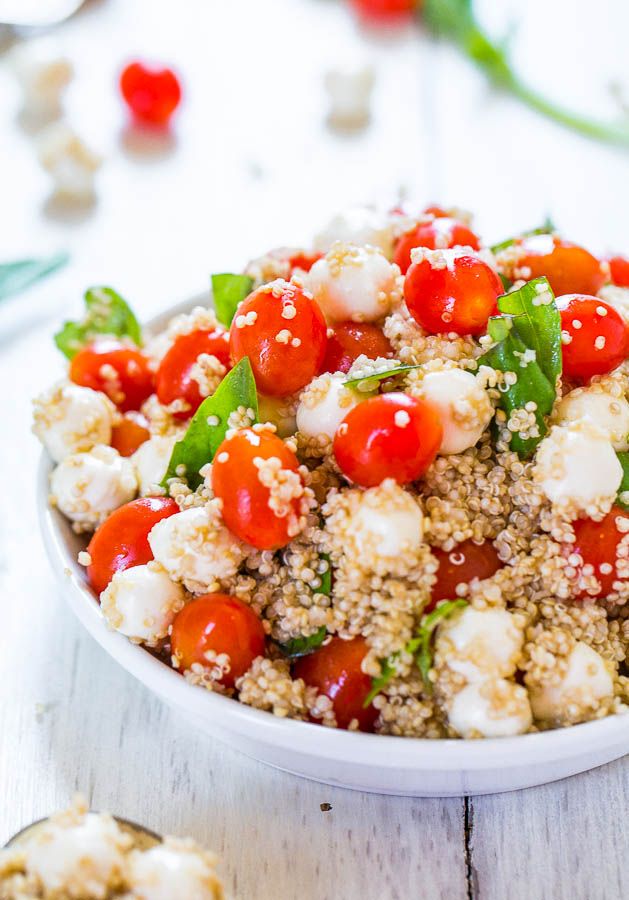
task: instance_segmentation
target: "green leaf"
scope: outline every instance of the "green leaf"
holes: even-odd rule
[[[21,292],[39,280],[51,274],[66,264],[69,258],[68,253],[60,253],[47,258],[34,258],[21,260],[13,262],[0,264],[0,300]]]
[[[522,232],[522,234],[503,241],[490,247],[491,251],[495,254],[511,246],[521,237],[528,237],[538,235],[543,235],[555,233],[556,228],[550,217],[547,217],[542,225],[532,229]]]
[[[308,655],[321,646],[326,637],[327,633],[325,626],[321,626],[315,633],[309,636],[302,636],[292,639],[285,643],[277,645],[280,651],[284,656],[292,659]]]
[[[330,596],[332,588],[332,567],[330,561],[330,557],[328,553],[323,553],[319,556],[328,563],[328,567],[321,577],[322,582],[320,587],[316,592],[328,596]]]
[[[395,653],[381,662],[381,674],[376,678],[372,678],[372,685],[371,689],[363,703],[363,708],[367,708],[371,704],[373,700],[388,684],[397,673],[395,665],[395,661],[398,657],[400,653]]]
[[[184,477],[193,491],[204,481],[199,472],[202,467],[213,460],[216,451],[224,439],[229,426],[228,421],[230,414],[240,407],[253,410],[257,422],[258,408],[256,386],[249,359],[245,356],[222,380],[214,394],[204,400],[193,417],[183,438],[175,444],[166,473],[161,483],[163,487],[168,487],[168,479],[176,477]],[[177,470],[183,465],[184,476],[179,476]]]
[[[218,320],[228,329],[231,324],[238,306],[252,291],[254,282],[248,275],[223,273],[211,275],[211,281],[214,304]]]
[[[142,343],[141,329],[137,319],[128,304],[119,294],[109,287],[94,287],[87,290],[84,297],[86,312],[81,321],[66,321],[61,329],[54,337],[56,345],[68,359],[72,359],[79,350],[99,335],[109,335],[128,338],[138,345]]]
[[[550,284],[544,276],[530,281],[517,290],[502,296],[498,299],[498,306],[501,313],[514,317],[514,327],[520,337],[529,348],[535,350],[537,362],[550,383],[554,386],[562,370],[561,317]]]
[[[446,618],[456,611],[468,605],[467,601],[462,599],[447,601],[441,603],[421,620],[419,636],[411,643],[416,643],[416,661],[424,682],[425,689],[430,692],[432,688],[428,675],[433,663],[432,644],[432,636],[437,626]]]
[[[617,456],[623,470],[623,477],[618,492],[617,503],[625,510],[629,511],[629,503],[620,498],[624,495],[629,495],[629,452],[617,452]]]
[[[413,369],[421,368],[417,365],[401,365],[386,371],[372,374],[362,377],[352,378],[344,382],[344,386],[355,388],[362,392],[367,392],[376,389],[380,382],[391,377],[395,377]]]

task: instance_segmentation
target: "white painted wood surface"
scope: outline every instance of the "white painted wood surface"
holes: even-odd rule
[[[145,316],[202,288],[210,271],[233,268],[272,245],[305,241],[333,210],[351,201],[394,200],[400,190],[421,202],[434,199],[476,208],[483,233],[496,239],[552,213],[566,235],[605,248],[629,249],[629,155],[573,137],[488,91],[482,78],[450,48],[430,44],[412,30],[384,39],[360,33],[333,0],[191,0],[183,5],[157,0],[100,0],[59,31],[79,73],[68,99],[69,116],[107,157],[99,182],[99,204],[81,216],[69,216],[46,201],[47,181],[35,164],[32,140],[15,123],[17,97],[6,67],[0,59],[0,254],[5,259],[67,247],[73,262],[61,275],[0,307],[1,469],[6,477],[0,497],[0,685],[0,843],[25,823],[61,805],[81,789],[96,808],[106,808],[162,831],[193,835],[219,852],[230,897],[283,900],[434,898],[616,900],[627,895],[629,763],[625,760],[558,784],[515,794],[469,800],[419,800],[363,795],[297,780],[209,742],[115,666],[74,621],[56,590],[37,534],[33,473],[38,449],[29,432],[29,398],[60,370],[49,336],[59,318],[75,311],[86,283],[113,282]],[[601,86],[615,76],[629,84],[629,60],[622,46],[629,20],[623,1],[534,3],[530,1],[517,52],[533,78],[552,81],[559,96],[595,107],[605,103]],[[141,136],[128,129],[111,83],[122,60],[138,53],[175,62],[186,80],[186,101],[172,139],[149,152]],[[378,75],[372,126],[362,135],[338,137],[325,129],[324,67],[352,55],[371,57]]]

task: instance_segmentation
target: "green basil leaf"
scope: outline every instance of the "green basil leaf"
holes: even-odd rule
[[[211,280],[214,305],[219,322],[229,329],[238,306],[252,291],[254,282],[248,275],[223,273],[211,275]]]
[[[463,599],[459,599],[452,601],[444,601],[428,614],[424,616],[420,625],[419,635],[413,642],[417,665],[420,670],[426,691],[431,693],[432,687],[428,675],[433,663],[432,644],[432,638],[435,628],[446,618],[456,611],[468,605],[467,601]]]
[[[56,345],[68,359],[72,359],[75,354],[98,335],[110,335],[118,337],[127,337],[140,346],[142,342],[141,328],[133,312],[127,303],[116,291],[108,287],[94,287],[87,290],[84,297],[86,311],[82,321],[67,321],[54,337]]]
[[[623,477],[619,488],[617,500],[618,505],[629,512],[629,499],[625,500],[622,495],[629,497],[629,452],[618,452],[617,457],[623,469]]]
[[[401,365],[383,372],[368,375],[356,378],[352,378],[344,382],[345,387],[351,387],[363,392],[367,392],[376,389],[380,382],[391,377],[399,376],[410,370],[420,368],[418,365]]]
[[[541,226],[522,232],[522,234],[516,237],[512,237],[490,247],[493,254],[495,254],[515,244],[516,240],[521,237],[528,237],[538,235],[553,234],[556,230],[556,228],[550,217],[546,217],[545,221]]]
[[[216,451],[224,439],[229,426],[228,421],[230,414],[240,407],[253,410],[257,422],[258,408],[256,386],[249,359],[245,356],[223,379],[214,393],[203,401],[193,417],[183,438],[175,444],[166,473],[161,483],[163,487],[168,487],[168,479],[176,477],[184,477],[193,491],[204,481],[199,472],[202,467],[213,460]],[[180,466],[184,467],[185,475],[178,476],[177,471]],[[207,419],[214,419],[218,422],[210,423]]]
[[[309,636],[302,636],[292,639],[285,643],[277,645],[280,651],[285,657],[293,659],[308,655],[321,646],[326,637],[327,633],[325,626],[321,626],[316,632]]]
[[[555,386],[562,369],[561,319],[550,284],[544,276],[530,281],[517,290],[497,298],[500,312],[513,317],[513,324],[519,336],[529,348],[535,350],[537,363],[551,384]]]
[[[332,567],[330,561],[330,556],[326,553],[320,554],[321,558],[327,561],[328,567],[321,577],[322,582],[320,587],[316,592],[328,596],[330,596],[332,588]]]
[[[395,662],[399,654],[395,653],[381,662],[381,674],[376,678],[372,678],[372,685],[371,689],[363,703],[363,708],[367,708],[371,704],[373,700],[388,684],[397,673]]]
[[[0,264],[0,300],[23,291],[34,283],[52,273],[66,264],[69,258],[68,253],[60,253],[50,257],[25,259],[13,262]]]

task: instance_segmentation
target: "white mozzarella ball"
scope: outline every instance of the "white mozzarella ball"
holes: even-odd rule
[[[65,516],[86,529],[97,526],[114,510],[133,499],[137,492],[137,482],[133,466],[129,460],[120,456],[116,450],[110,447],[99,445],[88,452],[69,455],[53,470],[51,480],[51,500]]]
[[[38,138],[38,154],[41,165],[52,176],[55,194],[68,199],[79,201],[90,201],[94,193],[94,177],[102,162],[101,157],[90,149],[84,141],[65,122],[58,122],[47,127]]]
[[[180,435],[175,434],[163,436],[155,435],[141,445],[130,458],[136,474],[141,496],[146,496],[160,492],[160,483],[165,476],[174,446]]]
[[[365,322],[377,321],[388,315],[401,298],[401,291],[398,285],[399,268],[387,260],[380,250],[370,246],[358,246],[341,242],[334,244],[327,255],[316,262],[308,274],[306,283],[327,319],[332,322],[348,321]]]
[[[443,622],[439,627],[436,642],[436,661],[445,663],[450,669],[461,674],[469,681],[484,679],[489,676],[506,677],[514,673],[524,638],[523,632],[517,625],[512,614],[505,609],[491,608],[480,610],[467,606]]]
[[[373,67],[369,65],[364,65],[359,67],[347,68],[333,68],[326,73],[325,84],[329,100],[329,106],[328,121],[332,127],[343,129],[361,128],[368,123],[370,116],[370,104],[375,78]]]
[[[151,530],[148,540],[155,559],[159,562],[174,580],[182,582],[190,591],[203,592],[216,587],[216,582],[235,576],[244,557],[243,544],[223,525],[218,504],[214,501],[203,507],[193,507],[159,521]]]
[[[143,852],[133,851],[129,856],[128,880],[132,888],[129,896],[129,900],[216,900],[221,900],[223,894],[214,870],[215,858],[210,854],[200,849],[191,841],[166,838],[163,842]]]
[[[88,451],[98,444],[109,444],[111,439],[112,424],[116,409],[106,395],[100,392],[68,382],[60,382],[34,400],[34,423],[33,430],[55,462],[60,462],[67,456],[74,453]]]
[[[389,260],[393,254],[394,232],[394,222],[392,218],[374,209],[367,207],[354,207],[333,217],[323,231],[316,235],[314,242],[314,250],[323,253],[327,253],[337,241],[361,246],[368,245],[379,248]]]
[[[459,368],[453,368],[427,373],[420,384],[420,396],[432,405],[438,412],[443,428],[443,437],[439,451],[441,455],[459,454],[476,445],[493,417],[493,408],[487,393],[474,374]]]
[[[357,552],[363,558],[395,559],[406,553],[415,551],[420,545],[423,539],[423,515],[419,505],[411,495],[393,482],[387,481],[378,487],[369,489],[357,495],[357,502],[348,525],[348,535],[353,542]]]
[[[136,566],[115,573],[110,583],[101,595],[101,609],[110,627],[135,641],[154,646],[166,637],[170,626],[177,612],[185,605],[185,593],[180,584],[174,582],[160,565],[153,561],[149,564]]]
[[[514,736],[528,731],[532,723],[531,709],[527,691],[521,686],[504,679],[490,679],[469,684],[455,695],[449,706],[448,713],[449,724],[462,738],[480,737],[493,738]]]
[[[558,424],[566,425],[586,419],[592,422],[602,430],[607,435],[616,451],[626,451],[629,447],[628,439],[629,433],[629,403],[623,394],[617,397],[603,389],[601,385],[596,384],[588,388],[577,388],[566,395],[558,404],[556,410],[556,417]]]
[[[599,292],[598,296],[611,306],[622,316],[625,321],[629,323],[629,288],[614,286],[616,285],[605,285]]]
[[[306,437],[315,438],[322,436],[333,439],[339,426],[349,411],[357,405],[362,398],[344,384],[348,376],[343,374],[331,374],[327,373],[314,379],[301,395],[296,414],[297,429]]]
[[[65,89],[73,77],[73,66],[60,47],[51,38],[40,38],[19,44],[11,51],[10,62],[22,91],[23,105],[23,113],[30,119],[38,123],[51,120],[61,115],[61,99]]]
[[[575,721],[575,713],[577,718],[587,718],[588,713],[595,709],[602,700],[611,699],[614,693],[613,680],[603,658],[597,652],[584,642],[578,641],[568,657],[567,670],[558,684],[531,687],[529,691],[533,713],[536,719],[548,723],[561,724],[566,721]]]
[[[538,447],[534,472],[534,477],[552,504],[564,510],[573,519],[581,513],[592,515],[609,509],[617,494],[622,478],[622,468],[608,436],[603,431],[587,420],[582,420],[569,427],[554,426]]]

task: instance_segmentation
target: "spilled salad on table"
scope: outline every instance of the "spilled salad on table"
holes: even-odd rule
[[[173,667],[196,690],[215,691],[276,715],[343,729],[425,738],[509,736],[578,723],[629,711],[629,259],[602,259],[557,234],[551,222],[491,246],[485,245],[465,212],[432,207],[419,214],[358,209],[335,217],[309,248],[275,249],[237,273],[212,276],[213,301],[173,318],[161,332],[144,334],[127,301],[108,286],[88,289],[84,318],[66,323],[54,338],[69,364],[66,376],[35,400],[34,430],[53,459],[49,500],[87,539],[79,557],[107,624]]]

